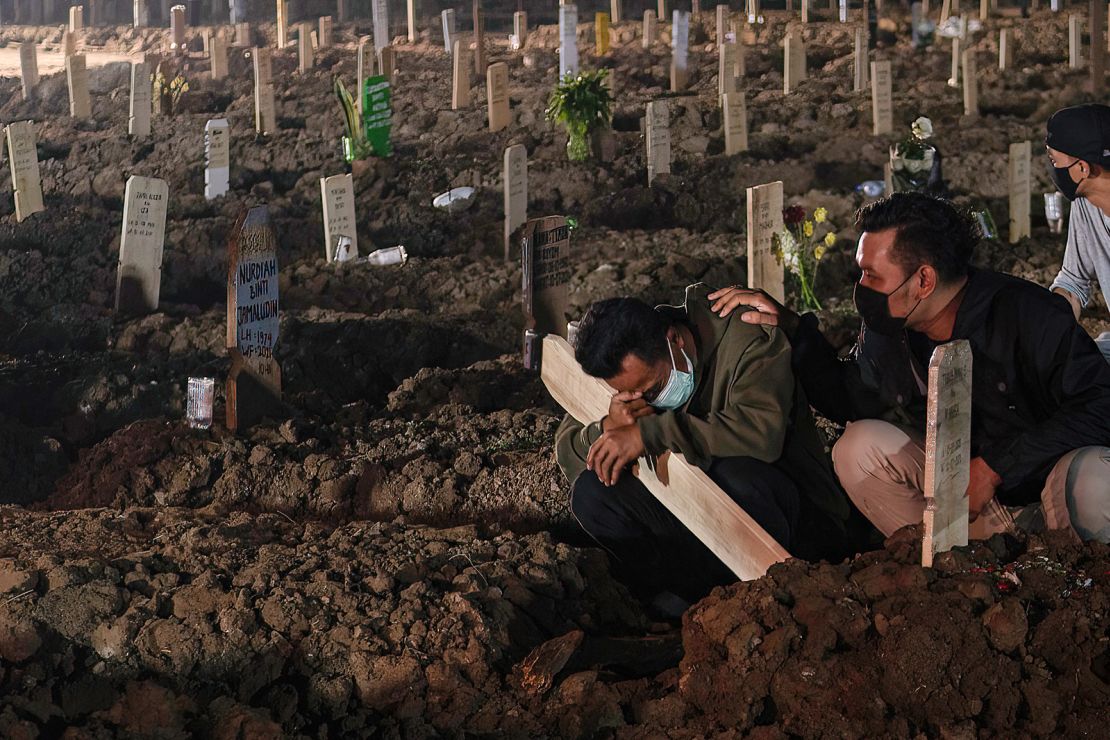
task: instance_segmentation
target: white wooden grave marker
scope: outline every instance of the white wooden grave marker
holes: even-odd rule
[[[926,452],[924,480],[925,509],[923,519],[924,527],[922,561],[924,567],[931,567],[935,555],[968,543],[969,508],[967,490],[970,477],[970,440],[972,359],[970,346],[966,339],[943,344],[934,350],[928,369]]]
[[[298,27],[297,49],[298,53],[298,72],[302,74],[308,73],[314,66],[315,62],[313,48],[311,41],[311,25],[307,23],[301,23]]]
[[[33,90],[38,83],[39,77],[37,58],[37,48],[34,41],[21,42],[19,49],[23,100],[30,100]]]
[[[391,43],[390,32],[388,4],[387,0],[372,0],[372,10],[373,36],[375,48],[375,53]]]
[[[528,19],[527,12],[523,11],[516,11],[513,15],[513,34],[515,38],[515,49],[521,49],[526,45],[528,33]]]
[[[251,50],[254,76],[255,128],[258,133],[268,134],[276,130],[276,111],[275,94],[272,79],[272,51],[268,48],[260,48],[256,47]]]
[[[144,138],[150,135],[151,131],[152,99],[152,85],[150,69],[145,62],[134,62],[131,66],[131,86],[129,108],[128,131],[131,136],[138,138]]]
[[[999,70],[1004,71],[1010,69],[1013,64],[1013,48],[1012,39],[1009,28],[1002,28],[999,32]]]
[[[509,105],[508,82],[509,78],[508,65],[502,61],[488,66],[486,71],[487,81],[487,106],[489,131],[495,132],[505,128],[509,125],[511,118]]]
[[[205,152],[206,156],[205,179],[205,199],[212,200],[225,194],[229,191],[230,175],[230,154],[229,125],[227,119],[214,119],[207,121],[205,128]]]
[[[688,73],[689,25],[690,16],[688,12],[675,9],[672,16],[672,33],[671,92],[678,92],[683,90],[687,87]]]
[[[503,171],[504,235],[505,260],[511,259],[511,250],[513,242],[513,234],[527,221],[528,191],[528,173],[527,150],[524,145],[519,144],[507,147],[504,154]]]
[[[969,116],[979,116],[977,64],[974,49],[970,48],[963,52],[963,87],[964,115]]]
[[[278,49],[283,49],[288,43],[288,18],[286,0],[276,0],[276,45]]]
[[[454,9],[448,9],[441,12],[442,28],[445,50],[450,56],[453,52],[456,28],[456,17]]]
[[[642,45],[644,49],[650,49],[656,39],[657,33],[657,22],[655,12],[650,10],[646,10],[643,15],[642,30]]]
[[[1082,17],[1076,13],[1069,15],[1068,29],[1069,29],[1068,41],[1069,57],[1069,69],[1080,69],[1082,65]]]
[[[854,38],[854,65],[853,90],[857,92],[865,91],[869,87],[868,74],[870,62],[866,31],[862,28],[856,28]]]
[[[72,118],[88,118],[92,116],[85,56],[76,54],[66,58],[67,87],[69,92],[70,112]]]
[[[228,59],[227,54],[228,44],[226,39],[221,35],[217,35],[212,38],[210,48],[210,69],[212,80],[221,80],[226,78],[228,74]]]
[[[461,39],[454,42],[453,65],[452,110],[469,107],[471,102],[471,78],[470,51]]]
[[[748,130],[745,95],[743,92],[730,92],[722,96],[722,103],[725,139],[725,155],[733,155],[748,149]]]
[[[795,90],[800,82],[806,79],[806,52],[805,45],[800,36],[795,31],[789,31],[784,41],[784,82],[783,86],[784,94],[790,94]]]
[[[279,403],[281,391],[281,371],[274,354],[280,327],[279,288],[276,233],[271,225],[267,206],[255,206],[239,217],[229,242],[226,345],[232,360],[226,388],[227,428],[232,431],[247,428]]]
[[[37,151],[35,130],[31,121],[18,121],[5,126],[5,130],[14,196],[16,218],[20,223],[34,213],[45,211]]]
[[[1030,208],[1031,194],[1031,161],[1032,151],[1030,141],[1011,144],[1009,148],[1009,242],[1013,243],[1031,235]]]
[[[349,253],[340,258],[344,260],[358,258],[358,247],[353,176],[348,173],[320,179],[322,201],[326,258],[329,263],[337,259],[336,248],[340,237],[346,237],[350,239]]]
[[[724,95],[738,91],[737,80],[737,69],[742,58],[742,50],[739,44],[732,42],[727,42],[718,46],[718,95]]]
[[[560,36],[559,59],[559,73],[560,79],[577,76],[579,68],[577,41],[577,7],[573,5],[560,5],[559,10],[559,32]]]
[[[877,136],[893,132],[892,74],[891,64],[889,60],[871,62],[872,109],[873,119],[873,135]]]
[[[763,290],[781,303],[785,303],[784,268],[781,260],[774,254],[774,238],[783,230],[783,182],[776,181],[771,183],[747,188],[747,226],[748,271],[747,280],[749,287]]]
[[[186,41],[185,30],[185,15],[186,9],[184,5],[176,5],[171,8],[170,18],[171,30],[171,50],[178,54],[184,54]]]
[[[622,22],[623,16],[622,0],[611,0],[610,5],[610,19],[612,24],[618,24]]]
[[[646,150],[648,185],[652,184],[656,176],[660,174],[669,174],[671,170],[671,147],[669,107],[668,102],[664,100],[648,102],[646,118]]]
[[[410,44],[416,42],[417,35],[416,24],[416,0],[407,0],[406,9],[407,31],[407,37]]]
[[[168,201],[168,185],[163,179],[134,176],[129,177],[125,189],[123,219],[116,287],[115,310],[118,315],[137,315],[157,311],[159,299],[161,270]]]

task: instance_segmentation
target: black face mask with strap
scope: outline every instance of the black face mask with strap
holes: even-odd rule
[[[915,274],[916,270],[908,275],[896,288],[889,293],[884,293],[857,283],[854,290],[854,302],[866,328],[878,334],[891,337],[896,336],[902,332],[909,317],[921,302],[920,298],[911,311],[904,317],[891,316],[888,298],[904,287]]]
[[[1058,167],[1052,166],[1052,179],[1058,190],[1070,201],[1074,201],[1078,195],[1077,191],[1080,183],[1073,180],[1070,175],[1070,169],[1083,160],[1077,159],[1065,167]]]

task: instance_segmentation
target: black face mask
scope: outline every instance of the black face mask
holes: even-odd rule
[[[1082,160],[1077,159],[1067,167],[1052,167],[1052,178],[1059,191],[1070,201],[1074,201],[1078,195],[1077,191],[1080,183],[1073,181],[1070,175],[1070,168]]]
[[[903,317],[893,317],[890,312],[888,298],[899,290],[917,273],[915,269],[902,283],[889,293],[884,293],[857,283],[854,290],[854,302],[866,328],[878,334],[886,336],[896,336],[902,332],[909,317],[921,302],[920,298],[910,313]]]

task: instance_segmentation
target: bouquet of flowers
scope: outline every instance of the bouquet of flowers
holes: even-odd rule
[[[784,229],[774,235],[773,251],[787,271],[798,279],[803,310],[821,310],[821,305],[816,296],[815,289],[818,268],[827,251],[836,241],[836,231],[828,221],[826,208],[817,208],[809,218],[803,206],[794,205],[783,210]]]
[[[560,81],[551,95],[545,113],[547,120],[563,125],[568,133],[567,158],[572,161],[586,161],[590,154],[589,136],[596,129],[608,129],[611,123],[613,100],[605,83],[608,69],[580,72],[576,77],[567,76]]]
[[[938,160],[935,147],[925,142],[933,136],[933,127],[930,119],[923,116],[916,119],[911,126],[911,136],[893,145],[890,150],[890,161],[894,190],[898,192],[925,190],[931,184],[934,165]]]
[[[189,89],[187,79],[169,64],[163,70],[163,63],[158,63],[153,79],[153,90],[156,110],[169,116],[174,116],[181,98]]]

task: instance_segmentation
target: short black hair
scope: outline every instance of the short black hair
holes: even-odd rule
[[[907,270],[912,270],[927,263],[935,269],[942,283],[950,283],[968,274],[973,251],[980,238],[980,231],[976,222],[969,214],[962,212],[947,200],[916,192],[899,192],[866,205],[856,213],[856,225],[861,232],[876,232],[891,229],[897,229],[893,253],[896,261]]]
[[[665,337],[671,324],[658,311],[638,298],[622,297],[603,300],[593,303],[579,324],[576,337],[575,358],[588,375],[604,379],[612,378],[620,373],[623,361],[630,353],[649,365],[669,356]]]

